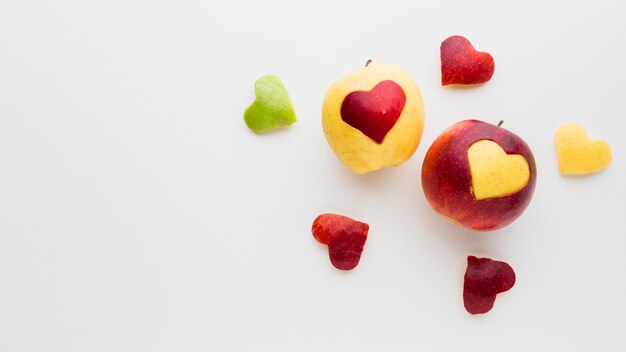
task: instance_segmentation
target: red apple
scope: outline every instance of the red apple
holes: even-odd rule
[[[433,143],[426,154],[422,169],[422,186],[427,199],[434,210],[457,223],[467,228],[480,231],[489,231],[504,227],[512,222],[521,215],[528,205],[532,197],[536,181],[536,169],[534,157],[529,147],[520,137],[501,127],[477,120],[465,120],[457,123],[445,130]]]

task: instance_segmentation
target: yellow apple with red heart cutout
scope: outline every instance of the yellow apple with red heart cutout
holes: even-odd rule
[[[389,166],[400,165],[412,156],[420,142],[424,121],[424,110],[422,97],[418,87],[408,74],[399,68],[391,65],[371,64],[333,84],[329,89],[324,99],[322,111],[322,125],[327,140],[331,148],[343,164],[355,173],[363,174]]]
[[[556,133],[556,142],[559,164],[559,169],[562,174],[572,174],[577,175],[595,173],[605,168],[610,164],[612,156],[610,147],[608,143],[602,140],[591,140],[583,127],[577,124],[568,123],[561,126]]]
[[[461,226],[474,230],[487,231],[498,229],[510,224],[522,214],[530,202],[534,191],[536,180],[536,167],[534,157],[528,145],[517,135],[499,126],[476,120],[466,120],[454,124],[437,137],[427,152],[422,167],[422,186],[427,199],[434,210]]]

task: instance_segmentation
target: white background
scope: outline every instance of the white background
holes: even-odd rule
[[[254,2],[121,0],[117,1],[0,1],[0,351],[498,351],[579,350],[615,351],[626,349],[626,241],[623,228],[626,207],[625,160],[626,4],[622,1],[357,1],[329,3],[263,0]],[[526,212],[514,224],[493,233],[474,233],[457,227],[431,211],[420,186],[420,167],[427,147],[444,128],[466,117],[498,122],[524,138],[537,157],[538,179],[535,195]],[[333,82],[363,66],[367,59],[402,66],[419,84],[426,102],[426,127],[418,152],[404,165],[363,176],[352,174],[334,157],[321,132],[320,111],[325,91]],[[321,212],[338,212],[369,223],[371,230],[360,265],[352,272],[339,272],[331,266],[326,251],[310,234],[311,222]],[[580,122],[592,135],[613,144],[613,164],[601,173],[585,177],[560,177],[552,134],[564,122]],[[504,260],[514,266],[518,280],[513,290],[499,296],[493,310],[484,316],[470,316],[464,309],[460,293],[468,254]],[[452,34],[466,35],[479,50],[492,52],[497,71],[489,84],[467,90],[440,87],[439,43]],[[254,80],[267,72],[279,75],[290,92],[299,121],[288,129],[260,136],[250,132],[243,123],[243,110],[254,100]]]

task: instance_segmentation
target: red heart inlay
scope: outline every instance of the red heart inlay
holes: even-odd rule
[[[441,59],[442,83],[443,86],[451,84],[462,84],[466,85],[483,83],[489,81],[494,74],[495,66],[494,59],[489,53],[476,51],[470,42],[465,38],[461,36],[451,36],[442,42],[440,49]]]
[[[468,264],[464,279],[463,299],[466,310],[471,314],[484,314],[491,310],[494,304],[497,294],[510,290],[515,283],[516,279],[515,273],[509,264],[487,258],[478,258],[474,256],[468,256],[467,259]]]
[[[393,128],[402,112],[406,100],[406,96],[401,86],[395,82],[390,80],[380,81],[371,91],[354,91],[347,95],[342,104],[341,109],[341,117],[344,122],[357,129],[370,138],[379,144],[382,143],[388,132]]]
[[[317,217],[312,226],[312,234],[317,241],[328,246],[330,260],[334,267],[341,270],[349,270],[353,269],[358,265],[368,233],[369,225],[352,219],[347,217],[335,214],[322,214]]]

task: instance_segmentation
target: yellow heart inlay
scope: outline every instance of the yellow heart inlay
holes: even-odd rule
[[[559,169],[562,174],[587,174],[599,171],[607,167],[611,161],[611,150],[609,144],[602,140],[591,140],[585,130],[578,124],[568,123],[561,126],[556,133],[556,142],[559,164]]]
[[[472,144],[468,150],[468,158],[471,176],[472,191],[475,199],[480,200],[491,198],[507,196],[520,190],[528,184],[530,177],[530,169],[526,158],[521,155],[515,154],[508,155],[500,145],[493,141],[489,140],[481,140]]]

